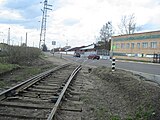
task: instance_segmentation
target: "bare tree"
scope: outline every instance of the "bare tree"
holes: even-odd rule
[[[100,31],[100,37],[102,41],[106,41],[109,40],[109,39],[112,35],[112,23],[110,22],[108,22],[104,25],[103,26]]]
[[[100,38],[101,40],[104,44],[104,46],[106,50],[110,50],[110,40],[113,33],[112,28],[112,23],[110,22],[108,22],[104,25],[103,26],[100,31]],[[102,45],[102,44],[101,43],[101,45]]]
[[[127,16],[126,15],[122,16],[121,21],[121,22],[118,26],[120,30],[121,34],[133,34],[137,29],[137,32],[139,28],[140,30],[140,27],[136,27],[135,16],[136,15],[132,14]]]

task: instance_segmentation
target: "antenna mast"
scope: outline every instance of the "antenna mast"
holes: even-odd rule
[[[52,7],[52,5],[49,5],[47,0],[44,0],[44,2],[43,11],[41,8],[42,13],[42,17],[41,26],[40,39],[39,44],[39,48],[41,48],[41,46],[45,44],[46,30],[46,24],[48,15],[47,14],[47,10],[53,10],[47,7]]]

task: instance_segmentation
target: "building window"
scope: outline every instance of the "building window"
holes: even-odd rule
[[[134,43],[131,43],[131,48],[134,49]]]
[[[117,43],[116,46],[117,49],[120,48],[120,44]]]
[[[148,44],[149,43],[146,42],[142,43],[142,48],[148,48]]]
[[[130,43],[127,43],[126,46],[126,48],[130,48]]]
[[[125,44],[123,43],[121,43],[121,47],[122,49],[125,48]]]
[[[152,47],[150,48],[157,48],[157,42],[151,42],[150,46]]]
[[[137,43],[137,48],[140,49],[140,43]]]

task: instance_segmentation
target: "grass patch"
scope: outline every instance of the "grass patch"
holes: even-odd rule
[[[106,108],[101,106],[101,107],[95,109],[97,119],[100,120],[105,120],[106,116],[107,111],[108,112]]]
[[[32,77],[35,75],[36,75],[42,72],[48,70],[46,69],[51,69],[49,68],[53,66],[51,65],[43,65],[45,66],[36,67],[38,66],[31,67],[25,66],[21,66],[21,69],[11,72],[14,74],[10,74],[9,72],[8,77],[9,77],[8,79],[4,78],[0,79],[0,88],[6,88],[8,86],[12,86],[14,84],[18,84],[18,82],[23,81]],[[3,65],[5,64],[1,65],[3,64],[0,65],[4,67],[2,69],[2,67],[0,68],[2,73],[2,71],[4,72],[9,71],[17,67],[18,65],[7,64]]]
[[[111,115],[110,120],[120,120],[122,119],[118,116],[112,116]]]
[[[137,111],[135,115],[134,119],[139,120],[147,120],[151,118],[154,114],[155,113],[152,107],[150,105],[147,109],[142,106],[140,106]]]
[[[22,73],[20,74],[15,75],[14,78],[15,81],[19,81],[27,79],[30,75],[30,77],[37,74],[38,74],[42,72],[40,68],[34,67],[25,67]]]
[[[2,87],[6,86],[5,82],[0,80],[0,88],[4,88]]]
[[[25,75],[26,73],[28,77],[28,75],[33,75],[37,74],[41,72],[41,69],[39,68],[29,68],[25,70]]]
[[[130,115],[126,118],[124,119],[127,120],[149,120],[153,117],[155,113],[152,107],[150,106],[147,108],[146,108],[142,106],[138,107],[138,108],[134,115],[130,116]],[[116,115],[110,115],[110,120],[122,120],[120,116]]]
[[[4,64],[0,63],[0,73],[6,72],[14,69],[20,66],[17,65],[15,64]]]

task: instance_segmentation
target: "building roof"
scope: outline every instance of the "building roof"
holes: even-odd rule
[[[80,50],[84,50],[93,49],[95,48],[95,44],[91,44],[91,45],[85,47],[80,49]]]
[[[122,35],[114,36],[111,38],[115,41],[131,40],[140,40],[149,39],[153,39],[160,38],[160,31],[152,31],[150,32],[137,33],[126,35]]]
[[[94,49],[95,48],[95,44],[90,44],[92,45],[78,47],[70,48],[65,51],[76,51],[81,50]]]
[[[82,46],[80,47],[76,47],[67,49],[66,51],[74,51],[79,50],[84,47],[85,47],[87,46]]]

